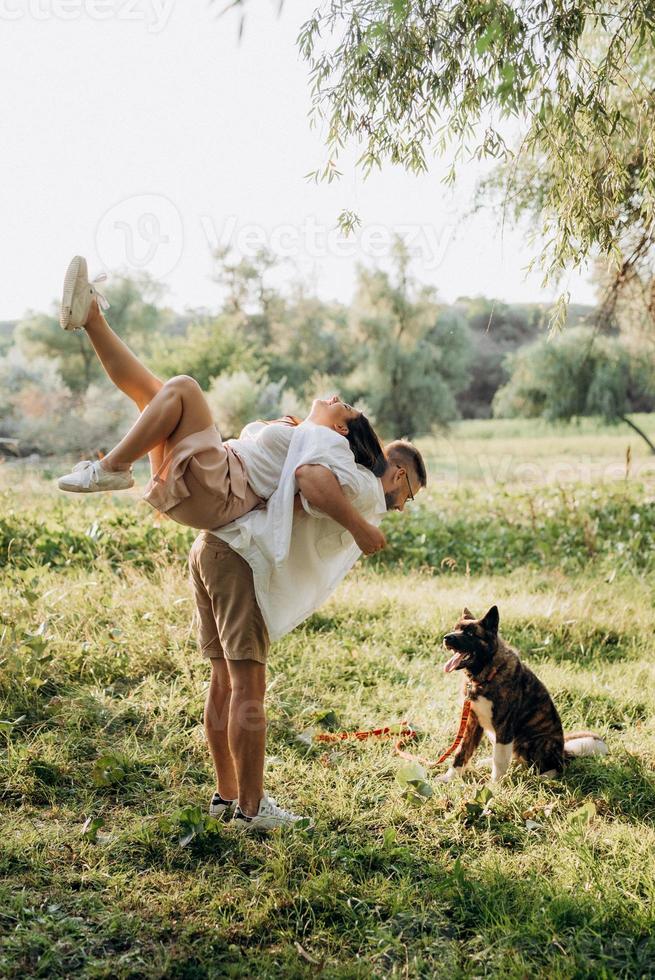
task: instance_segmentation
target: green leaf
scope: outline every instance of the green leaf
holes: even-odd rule
[[[425,781],[427,777],[427,772],[424,766],[417,762],[403,763],[398,769],[396,773],[396,778],[400,785],[405,787],[409,784],[417,782],[421,783]]]
[[[485,786],[480,789],[476,794],[474,798],[476,802],[485,807],[493,797],[493,793],[489,788]]]
[[[126,770],[125,765],[119,758],[113,755],[107,754],[97,759],[92,772],[92,778],[95,785],[99,787],[107,787],[119,784],[125,780],[128,774]]]
[[[419,779],[414,780],[410,780],[408,785],[410,785],[415,791],[420,796],[427,799],[432,797],[434,793],[432,786],[427,781]]]
[[[589,801],[568,815],[566,823],[575,828],[580,828],[590,823],[597,814],[597,809],[594,801]]]
[[[478,39],[476,43],[476,50],[479,55],[483,54],[489,47],[493,40],[493,36],[490,30],[481,35]]]
[[[0,720],[0,732],[10,733],[12,729],[27,717],[23,714],[13,721],[9,720]]]
[[[338,716],[333,709],[329,709],[318,713],[314,716],[314,722],[324,728],[331,731],[335,731],[339,726]]]
[[[102,817],[88,817],[83,825],[81,831],[81,835],[91,842],[96,844],[99,830],[103,827],[105,822]]]

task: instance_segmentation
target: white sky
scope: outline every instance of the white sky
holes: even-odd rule
[[[92,272],[111,268],[146,269],[168,287],[168,301],[178,309],[217,305],[221,294],[211,278],[210,244],[229,241],[242,253],[260,242],[286,254],[285,275],[309,277],[324,298],[351,298],[356,262],[384,261],[391,233],[406,230],[418,251],[415,273],[436,286],[444,300],[480,293],[506,300],[547,300],[557,292],[540,290],[540,277],[523,275],[529,254],[521,235],[506,228],[502,236],[492,216],[463,220],[479,171],[472,163],[462,171],[454,198],[439,181],[445,167],[437,160],[430,174],[419,179],[390,167],[364,181],[344,159],[344,177],[333,185],[311,184],[302,176],[325,160],[320,133],[308,129],[308,77],[294,45],[298,27],[314,6],[298,0],[286,0],[280,18],[271,0],[250,0],[243,41],[237,44],[237,16],[216,17],[225,0],[65,0],[0,0],[0,68],[4,97],[0,117],[0,319],[18,318],[28,309],[46,309],[59,292],[63,272],[72,253],[87,255]],[[345,207],[357,210],[364,224],[355,240],[340,240],[334,229],[338,213]],[[569,283],[573,301],[592,302],[594,290],[578,276]]]

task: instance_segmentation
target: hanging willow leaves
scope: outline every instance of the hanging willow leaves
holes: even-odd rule
[[[316,178],[334,179],[342,149],[354,145],[360,149],[358,165],[365,174],[389,162],[418,173],[426,171],[431,153],[453,152],[452,180],[462,159],[487,157],[498,160],[501,168],[485,191],[501,188],[505,204],[513,214],[536,213],[541,248],[538,259],[548,280],[600,253],[614,261],[614,292],[632,275],[648,270],[654,241],[655,159],[655,6],[647,0],[623,4],[593,0],[521,0],[512,4],[497,0],[447,0],[441,4],[410,0],[332,0],[319,6],[299,31],[299,49],[310,68],[312,121],[325,127],[328,164],[314,172]],[[352,211],[341,219],[343,227],[353,227]]]

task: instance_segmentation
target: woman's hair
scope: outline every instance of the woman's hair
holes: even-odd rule
[[[378,477],[382,476],[386,468],[387,463],[383,448],[378,437],[369,420],[364,414],[360,413],[356,418],[347,421],[348,431],[347,438],[351,449],[355,458],[355,462],[371,470],[374,475]]]
[[[381,477],[386,469],[387,463],[383,448],[377,435],[370,422],[364,414],[360,413],[356,418],[348,420],[347,424],[348,430],[347,439],[354,456],[356,463],[372,471],[375,476]],[[282,422],[292,426],[299,426],[302,420],[294,416],[289,415],[273,421],[278,423]],[[273,424],[272,421],[265,424]]]

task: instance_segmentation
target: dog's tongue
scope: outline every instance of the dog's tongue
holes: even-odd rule
[[[446,663],[444,666],[444,672],[451,672],[457,668],[463,657],[463,654],[460,652],[456,652]]]

